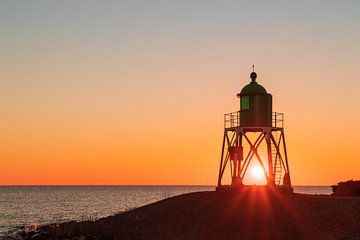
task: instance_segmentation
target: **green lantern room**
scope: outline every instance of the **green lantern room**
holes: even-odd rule
[[[240,99],[240,123],[242,127],[271,127],[272,121],[272,95],[267,93],[266,89],[256,81],[258,75],[254,72],[250,73],[251,82],[243,87],[241,91],[237,95]]]

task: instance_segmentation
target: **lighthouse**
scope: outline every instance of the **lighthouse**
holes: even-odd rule
[[[244,179],[249,171],[249,165],[255,161],[261,168],[266,181],[266,186],[274,187],[288,191],[292,191],[289,166],[284,131],[284,113],[273,112],[272,101],[272,95],[261,85],[257,81],[257,74],[254,70],[254,65],[250,77],[251,81],[241,89],[241,91],[236,95],[240,101],[240,110],[235,112],[224,114],[224,132],[221,153],[220,165],[217,186],[217,190],[240,188],[245,186]],[[230,185],[223,185],[223,180],[228,173],[229,171],[231,176]]]

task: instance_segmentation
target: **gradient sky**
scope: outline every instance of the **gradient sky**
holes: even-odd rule
[[[27,1],[5,0],[0,3],[0,184],[216,184],[223,131],[223,114],[238,110],[239,104],[235,94],[248,82],[251,65],[255,64],[259,82],[273,95],[274,111],[285,112],[285,129],[292,180],[295,185],[318,185],[333,184],[341,180],[360,179],[360,149],[358,145],[360,130],[360,1],[187,1]]]

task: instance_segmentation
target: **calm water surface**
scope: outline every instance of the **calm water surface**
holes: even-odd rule
[[[210,191],[214,190],[214,186],[0,186],[0,236],[1,236],[19,226],[27,226],[33,223],[41,224],[67,221],[72,220],[84,220],[98,218],[108,216],[153,202],[169,197],[185,193],[200,191]],[[300,193],[315,194],[331,194],[331,188],[322,186],[296,186],[293,191]]]

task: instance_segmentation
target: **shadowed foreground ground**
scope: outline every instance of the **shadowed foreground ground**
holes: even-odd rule
[[[45,226],[41,228],[41,232],[47,232],[47,234],[41,234],[32,239],[80,239],[104,239],[234,239],[360,239],[360,198],[352,197],[341,197],[306,195],[295,194],[291,195],[284,195],[267,191],[261,188],[238,192],[202,192],[186,194],[166,199],[125,213],[101,219],[95,222],[65,223],[58,226]]]

